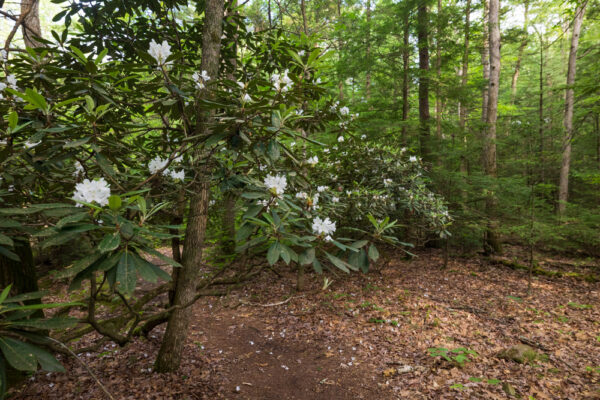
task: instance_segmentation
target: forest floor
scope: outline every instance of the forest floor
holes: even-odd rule
[[[366,275],[328,276],[334,283],[323,291],[323,276],[308,274],[306,291],[295,293],[295,275],[282,269],[281,276],[269,271],[225,297],[200,299],[193,307],[192,325],[180,371],[175,374],[152,373],[152,364],[158,351],[164,326],[155,329],[148,339],[141,338],[122,348],[109,344],[99,351],[80,355],[116,399],[507,399],[600,399],[600,284],[566,276],[533,276],[532,296],[527,296],[527,273],[484,258],[451,258],[444,270],[442,253],[430,249],[410,261],[398,256]],[[68,374],[37,372],[10,399],[106,399],[101,390],[79,362],[73,359],[64,361]],[[590,273],[594,260],[576,261],[541,255],[541,265],[547,268]],[[525,364],[500,358],[499,352],[525,342],[535,351]],[[474,351],[463,364],[430,355],[430,348],[467,349]],[[74,346],[85,346],[87,338]]]

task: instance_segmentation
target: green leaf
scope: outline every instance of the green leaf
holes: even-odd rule
[[[321,263],[315,258],[312,263],[313,263],[313,269],[314,269],[316,273],[320,274],[323,272]]]
[[[274,265],[280,257],[281,251],[279,244],[277,241],[272,243],[268,250],[267,255],[267,261],[268,261],[270,265]]]
[[[16,321],[10,324],[11,326],[18,327],[22,327],[35,328],[43,330],[50,330],[65,329],[71,327],[77,323],[77,318],[57,318],[43,319],[33,319]]]
[[[324,252],[328,259],[338,268],[343,271],[347,273],[349,273],[349,264],[346,263],[342,260],[337,257],[334,256],[327,252]],[[352,270],[354,267],[350,266]]]
[[[116,232],[114,233],[105,235],[101,242],[97,245],[98,250],[103,253],[114,250],[118,248],[121,242],[121,238],[120,233]]]
[[[117,211],[121,208],[122,202],[121,198],[117,195],[111,195],[108,200],[108,203],[109,207],[111,210],[116,212]]]
[[[87,143],[91,138],[92,137],[87,137],[80,139],[65,143],[63,146],[63,148],[72,148],[81,146]]]
[[[5,287],[0,295],[0,304],[1,304],[5,301],[9,294],[12,286],[12,284],[9,284],[6,288]]]
[[[81,213],[77,213],[69,215],[61,219],[56,223],[55,228],[60,229],[67,225],[67,224],[75,222],[78,222],[84,219],[89,216],[89,212],[79,212]]]
[[[122,254],[118,264],[116,277],[118,286],[120,291],[125,294],[131,294],[135,289],[137,279],[136,274],[136,267],[131,253],[124,251]]]
[[[95,252],[82,258],[73,263],[73,265],[58,272],[55,276],[57,279],[73,276],[77,274],[85,269],[97,261],[101,257],[103,253]]]
[[[377,261],[379,257],[379,253],[377,249],[374,244],[371,244],[368,251],[368,255],[371,260],[375,262]]]
[[[299,263],[302,265],[307,265],[312,263],[315,259],[315,249],[313,248],[309,248],[307,249],[301,253],[299,259]]]
[[[367,240],[358,240],[351,244],[351,247],[358,249],[362,248],[363,247],[370,242]]]
[[[64,367],[57,361],[55,357],[46,351],[39,348],[35,346],[31,346],[31,350],[37,359],[42,369],[49,372],[65,372]]]
[[[0,348],[5,358],[12,367],[20,371],[35,371],[37,368],[37,360],[31,349],[33,346],[11,338],[5,337],[0,337]]]
[[[8,117],[8,123],[10,128],[14,130],[17,127],[18,123],[18,114],[14,111],[10,113]]]
[[[182,267],[182,265],[171,258],[166,256],[152,248],[143,246],[145,247],[141,248],[141,250],[151,255],[155,256],[161,260],[169,264],[174,267]]]
[[[26,96],[26,100],[28,100],[31,104],[37,108],[41,109],[43,111],[47,111],[48,108],[47,103],[44,97],[36,91],[32,89],[28,88],[27,88],[25,92]]]
[[[7,303],[13,303],[31,300],[34,299],[39,299],[48,294],[48,292],[44,291],[35,291],[37,292],[33,292],[23,293],[9,298],[4,301],[2,298],[3,293],[0,297],[0,305],[2,302]]]
[[[20,259],[18,256],[18,255],[2,246],[0,246],[0,255],[2,255],[14,261],[20,261]]]

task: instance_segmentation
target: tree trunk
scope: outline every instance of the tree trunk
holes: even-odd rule
[[[38,291],[37,278],[33,260],[32,249],[28,238],[13,238],[14,242],[14,247],[13,252],[19,257],[20,261],[15,261],[2,256],[0,258],[0,288],[4,288],[12,283],[11,293],[13,295],[30,292]]]
[[[236,240],[235,242],[236,230],[235,222],[236,216],[236,205],[238,197],[237,194],[232,191],[227,191],[224,195],[224,207],[223,222],[225,237],[223,241],[223,250],[226,255],[232,255],[235,251]]]
[[[494,180],[497,176],[496,153],[496,138],[497,116],[500,69],[500,42],[499,11],[500,7],[499,0],[489,0],[489,56],[490,64],[487,115],[484,137],[483,159],[485,174]],[[491,194],[486,197],[486,214],[488,218],[488,223],[484,247],[487,253],[501,253],[502,250],[501,245],[497,232],[497,223],[496,215],[497,201],[492,189]]]
[[[22,30],[24,41],[26,47],[35,48],[44,46],[43,44],[34,39],[34,37],[41,37],[41,28],[39,14],[39,0],[21,0],[21,13],[27,12],[27,14],[23,21]]]
[[[523,54],[528,42],[528,35],[527,31],[528,25],[528,19],[529,1],[525,1],[524,23],[523,28],[524,33],[524,37],[522,41],[518,50],[517,60],[515,65],[515,69],[512,77],[511,86],[511,104],[514,104],[516,96],[517,90],[517,82],[519,77]]]
[[[540,168],[540,182],[545,182],[545,171],[544,148],[544,90],[543,85],[544,63],[544,52],[543,54],[544,47],[543,36],[540,32],[540,57],[539,64],[540,62],[539,77],[539,96],[538,119],[539,126],[538,130],[539,136],[539,146]]]
[[[564,127],[564,133],[562,149],[562,161],[560,170],[558,208],[560,216],[564,215],[568,199],[569,179],[569,174],[571,158],[571,146],[573,135],[574,90],[573,86],[575,82],[577,50],[587,1],[585,1],[576,8],[572,29],[571,43],[568,62],[567,78],[566,83],[567,87],[565,96]]]
[[[305,0],[301,0],[301,13],[303,25],[303,31],[305,35],[308,35],[307,20],[306,11]]]
[[[199,172],[195,182],[192,187],[194,194],[190,201],[190,208],[186,230],[182,260],[182,267],[178,275],[177,289],[174,300],[174,305],[180,307],[173,310],[169,318],[168,325],[155,364],[155,371],[160,372],[174,372],[179,368],[182,354],[188,331],[191,312],[191,308],[185,306],[190,304],[195,296],[199,268],[202,262],[202,256],[208,218],[208,208],[210,192],[211,160],[204,158],[204,166],[197,165]],[[217,80],[219,71],[221,39],[224,8],[224,0],[207,0],[206,3],[203,33],[201,70],[206,70],[211,79]],[[197,122],[199,131],[206,130],[206,123],[210,117],[206,117],[202,120]],[[202,150],[198,150],[196,155],[201,155]],[[205,91],[207,96],[211,95]]]
[[[368,101],[371,97],[371,63],[370,59],[371,47],[371,25],[370,27],[371,21],[371,1],[367,0],[366,7],[366,22],[367,26],[366,39],[366,64],[367,66],[365,87],[366,91],[366,98]]]
[[[462,62],[461,81],[461,87],[464,93],[466,89],[468,81],[469,56],[470,34],[470,20],[471,4],[471,0],[467,0],[466,5],[465,11],[464,44],[464,50]],[[459,125],[463,134],[466,125],[467,115],[467,107],[464,103],[459,103],[460,110],[459,113]]]
[[[482,92],[482,115],[481,119],[484,124],[487,120],[489,88],[490,70],[490,61],[489,56],[490,52],[489,45],[490,47],[489,38],[489,1],[483,0],[484,4],[483,25],[482,29],[483,31],[483,45],[482,56],[483,78],[486,83]]]
[[[402,142],[405,146],[407,142],[407,138],[409,107],[409,73],[410,53],[409,38],[410,34],[409,15],[408,11],[406,9],[404,18],[403,47],[402,54],[403,66],[402,98]]]
[[[436,103],[435,107],[436,117],[436,135],[439,141],[442,135],[441,128],[441,117],[442,111],[441,90],[440,92],[441,84],[441,43],[440,43],[442,36],[441,9],[441,0],[437,0],[437,25],[436,56],[436,73],[437,81],[435,87]]]
[[[428,34],[428,13],[426,3],[420,1],[417,11],[417,35],[419,55],[419,117],[420,121],[419,134],[421,155],[424,161],[428,163],[432,162],[430,130],[429,124],[430,122],[429,97],[429,57]]]

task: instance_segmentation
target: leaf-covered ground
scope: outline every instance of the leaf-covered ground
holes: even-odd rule
[[[328,289],[322,290],[323,276],[308,275],[306,292],[294,293],[295,275],[281,267],[282,277],[270,272],[225,297],[201,299],[193,308],[193,324],[181,370],[176,374],[156,374],[151,370],[165,326],[156,329],[148,340],[140,339],[122,349],[108,343],[100,352],[81,354],[81,358],[94,372],[116,399],[362,399],[505,399],[511,396],[527,399],[600,399],[600,373],[599,284],[571,277],[534,276],[532,296],[526,296],[527,273],[482,259],[451,259],[444,270],[440,253],[429,251],[412,260],[396,259],[366,275],[327,276],[335,281]],[[66,360],[67,374],[36,374],[15,394],[14,399],[102,399],[106,398],[80,362]],[[537,352],[537,358],[524,364],[499,358],[498,352],[525,342]],[[463,365],[430,355],[430,348],[466,349],[475,351]],[[575,263],[547,258],[545,267],[558,266],[583,269]],[[86,338],[76,345],[85,346],[91,338]]]

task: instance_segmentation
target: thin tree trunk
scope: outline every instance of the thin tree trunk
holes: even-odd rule
[[[14,242],[14,247],[13,252],[21,259],[17,261],[1,256],[0,259],[0,288],[4,288],[12,283],[11,294],[17,294],[38,291],[37,277],[34,265],[32,249],[29,240],[25,237],[21,238],[13,238]]]
[[[496,135],[498,102],[500,69],[500,39],[499,16],[500,3],[499,0],[489,0],[489,49],[490,53],[489,57],[490,63],[487,116],[484,137],[484,152],[483,157],[485,174],[494,180],[497,176],[496,151]],[[501,253],[502,250],[501,245],[497,232],[498,224],[496,215],[497,201],[495,195],[491,194],[486,197],[486,212],[488,219],[488,223],[485,244],[485,250],[489,253]],[[494,189],[489,192],[493,193]]]
[[[524,37],[519,47],[518,51],[517,60],[515,65],[515,69],[513,73],[511,84],[511,104],[514,104],[516,98],[517,90],[517,82],[519,77],[523,54],[528,42],[528,35],[527,31],[528,25],[528,21],[529,1],[526,1],[524,5],[525,6],[524,19],[523,31],[525,32]]]
[[[587,1],[577,6],[573,23],[572,31],[571,44],[569,54],[567,77],[566,83],[567,87],[565,96],[564,127],[564,133],[562,149],[562,161],[560,170],[558,208],[560,216],[564,215],[568,199],[569,181],[569,174],[571,158],[571,147],[573,135],[574,90],[573,86],[575,82],[577,50]]]
[[[29,11],[24,19],[22,27],[22,31],[24,42],[26,47],[35,48],[45,46],[41,43],[34,39],[34,37],[41,37],[41,28],[39,14],[39,0],[21,0],[21,13]]]
[[[223,248],[224,252],[229,255],[233,254],[235,250],[236,240],[235,242],[236,230],[235,222],[236,216],[236,206],[238,195],[232,191],[227,191],[224,196],[224,207],[223,222],[225,233]]]
[[[268,0],[268,14],[269,28],[272,28],[272,22],[271,5],[271,0]]]
[[[539,146],[540,168],[540,182],[545,182],[545,171],[544,148],[544,89],[543,85],[544,63],[544,49],[543,36],[540,32],[540,53],[539,68],[540,66],[539,75],[539,107],[538,111],[539,117]]]
[[[489,89],[490,70],[489,47],[490,46],[489,39],[489,1],[483,0],[484,4],[483,27],[483,45],[482,56],[483,78],[486,83],[482,92],[482,115],[481,119],[484,123],[487,121]]]
[[[188,331],[191,312],[191,308],[183,306],[190,304],[195,296],[199,268],[201,264],[208,217],[208,208],[210,192],[210,160],[205,159],[204,165],[198,165],[199,172],[195,182],[192,187],[194,194],[190,201],[190,208],[186,230],[182,260],[182,267],[178,276],[177,289],[174,300],[174,305],[182,307],[174,309],[169,318],[168,325],[155,364],[155,371],[160,372],[174,372],[179,368],[182,354]],[[206,70],[211,79],[217,80],[219,71],[221,39],[224,8],[224,0],[206,0],[206,6],[203,33],[201,70]],[[203,121],[197,121],[198,129],[206,131],[207,116]]]
[[[410,32],[409,17],[408,11],[405,11],[404,21],[403,44],[402,56],[403,62],[402,102],[402,142],[405,146],[407,142],[407,138],[409,107],[409,71],[410,55],[409,36]]]
[[[471,0],[467,0],[466,5],[465,12],[464,43],[464,50],[462,62],[461,81],[461,87],[464,93],[466,89],[468,81],[469,56],[470,36],[470,24]],[[467,116],[468,112],[466,104],[459,103],[460,110],[459,115],[459,125],[462,131],[464,131],[466,124]]]
[[[371,98],[371,63],[370,59],[371,47],[371,1],[367,0],[366,7],[367,7],[366,12],[366,22],[367,26],[366,39],[366,63],[367,67],[366,76],[366,84],[365,82],[366,96],[367,100]]]
[[[441,42],[442,34],[441,11],[441,0],[437,0],[437,23],[436,56],[436,72],[437,82],[435,86],[436,102],[435,110],[436,114],[436,133],[438,140],[442,137],[441,126],[442,103],[441,96]]]
[[[303,26],[303,31],[306,36],[308,33],[307,22],[306,11],[305,0],[301,0],[301,11]]]
[[[420,125],[419,134],[421,155],[424,161],[428,163],[432,162],[430,130],[429,124],[430,122],[429,97],[429,57],[428,34],[428,13],[426,3],[422,2],[418,4],[417,15],[417,35],[419,55],[419,111]]]

